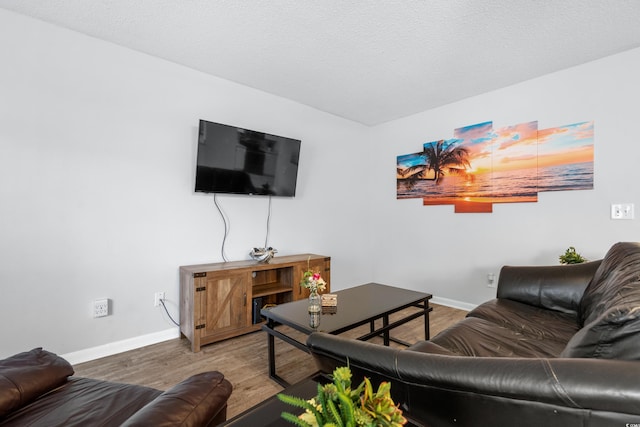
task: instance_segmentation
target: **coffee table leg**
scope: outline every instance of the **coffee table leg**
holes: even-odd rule
[[[424,322],[425,336],[425,340],[429,340],[430,338],[430,331],[429,312],[431,311],[431,307],[429,307],[429,301],[425,300],[423,304],[424,304]]]
[[[275,349],[274,336],[271,334],[267,334],[268,340],[268,352],[269,370],[269,374],[272,379],[276,376],[275,357]]]
[[[275,346],[273,330],[274,331],[275,324],[270,318],[266,324],[266,328],[268,343],[268,354],[269,376],[274,379],[278,376],[276,374],[275,355]]]
[[[275,346],[275,338],[277,337],[282,340],[308,353],[310,352],[306,345],[297,341],[294,339],[283,334],[275,329],[277,323],[269,318],[266,324],[262,326],[262,330],[267,333],[268,347],[268,360],[269,376],[274,380],[284,387],[291,385],[276,373]]]
[[[389,347],[390,343],[390,334],[388,329],[385,329],[384,334],[383,332],[384,341],[384,345]],[[390,325],[389,324],[389,316],[384,314],[383,319],[383,328],[385,328]]]

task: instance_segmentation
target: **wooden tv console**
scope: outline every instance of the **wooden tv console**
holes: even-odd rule
[[[268,304],[279,304],[309,297],[308,290],[299,285],[303,273],[309,268],[320,273],[327,283],[326,293],[330,291],[330,257],[312,254],[273,257],[268,263],[259,263],[253,260],[184,266],[180,266],[180,333],[191,342],[191,349],[195,352],[200,351],[201,346],[243,334],[259,330],[264,322],[259,313],[260,309]]]

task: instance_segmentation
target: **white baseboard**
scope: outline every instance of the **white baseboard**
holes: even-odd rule
[[[60,355],[73,365],[90,361],[150,345],[173,339],[180,338],[180,332],[177,327],[162,331],[119,341],[69,353]],[[477,305],[439,297],[433,297],[430,301],[436,304],[469,311],[476,307]]]
[[[429,301],[435,304],[441,305],[458,309],[469,311],[477,307],[477,305],[454,300],[445,298],[438,297],[434,297]]]
[[[105,357],[153,344],[181,337],[180,332],[178,327],[170,329],[136,337],[106,344],[95,347],[60,355],[63,358],[73,365]]]

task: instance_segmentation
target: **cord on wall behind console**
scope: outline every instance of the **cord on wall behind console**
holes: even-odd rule
[[[170,314],[166,306],[164,299],[161,299],[159,300],[163,307],[167,315],[171,321],[173,323],[177,326],[179,327],[181,325],[177,322],[176,322]]]
[[[221,246],[221,254],[222,258],[225,262],[229,262],[225,254],[225,246],[230,226],[230,222],[228,221],[217,200],[217,194],[214,194],[214,203],[223,221],[224,225],[224,233],[223,240]]]
[[[264,248],[268,248],[269,247],[268,243],[270,228],[270,222],[272,207],[272,196],[269,196],[268,210],[267,215],[266,230],[266,234],[265,239]]]
[[[266,221],[266,228],[264,246],[263,248],[254,248],[254,251],[249,255],[256,259],[253,254],[258,253],[260,256],[268,250],[271,254],[269,258],[273,256],[273,254],[278,251],[268,246],[270,230],[270,223],[272,211],[272,196],[268,196],[268,207]],[[224,227],[224,234],[221,246],[221,255],[224,262],[230,262],[226,255],[225,250],[226,241],[229,234],[230,225],[230,221],[225,214],[220,205],[217,199],[217,194],[214,194],[214,203],[223,221]]]

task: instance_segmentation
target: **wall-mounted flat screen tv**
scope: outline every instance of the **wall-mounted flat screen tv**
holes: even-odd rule
[[[295,196],[300,148],[301,141],[293,139],[208,121],[200,120],[199,127],[195,188],[196,192],[278,196],[291,197]]]

